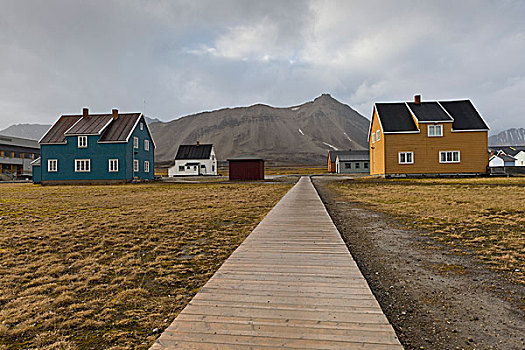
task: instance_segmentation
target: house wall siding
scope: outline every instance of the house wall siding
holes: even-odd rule
[[[420,134],[387,134],[382,138],[385,142],[385,151],[384,155],[385,163],[384,174],[427,174],[466,173],[486,173],[488,164],[488,135],[487,131],[464,132],[451,132],[452,123],[442,123],[443,127],[443,137],[428,137],[426,124],[421,124]],[[439,151],[460,151],[460,163],[439,163]],[[414,152],[414,164],[399,164],[398,157],[399,152]]]
[[[145,123],[143,116],[132,133],[127,143],[98,143],[99,135],[88,136],[88,144],[86,148],[78,148],[77,136],[66,136],[66,144],[41,144],[41,181],[57,183],[63,181],[90,181],[97,180],[120,181],[128,181],[134,178],[152,180],[154,176],[154,148],[152,139],[145,126],[141,131],[139,127],[140,122]],[[90,172],[75,172],[75,159],[90,159]],[[52,172],[48,171],[48,159],[58,159],[58,172]],[[118,159],[118,172],[109,172],[109,159]],[[139,160],[139,169],[138,173],[133,173],[133,159]],[[139,149],[133,149],[133,140],[135,136],[139,137]],[[144,151],[144,139],[150,140],[150,151]],[[144,161],[149,161],[149,172],[144,172]]]
[[[370,173],[374,175],[385,174],[385,154],[386,140],[385,136],[382,131],[380,125],[376,110],[374,110],[371,127],[371,131],[369,136],[370,158]],[[372,134],[375,134],[379,129],[380,135],[380,140],[372,144]]]

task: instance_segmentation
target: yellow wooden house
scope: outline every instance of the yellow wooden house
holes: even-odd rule
[[[416,95],[413,102],[374,103],[372,120],[368,135],[370,151],[370,169],[371,175],[379,175],[388,177],[412,175],[420,175],[481,174],[487,172],[488,160],[488,126],[470,100],[442,101],[428,101],[422,102],[420,95]]]

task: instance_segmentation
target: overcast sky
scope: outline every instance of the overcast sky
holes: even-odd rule
[[[81,112],[82,107],[89,107],[91,112],[107,112],[114,108],[124,111],[145,111],[147,115],[166,121],[205,110],[262,103],[278,106],[289,106],[311,100],[322,93],[329,93],[369,118],[375,101],[407,101],[419,92],[424,100],[470,98],[495,132],[510,127],[525,127],[525,1],[459,1],[283,1],[256,0],[222,1],[146,1],[132,0],[110,1],[44,1],[0,0],[0,130],[14,123],[52,123],[62,114]]]

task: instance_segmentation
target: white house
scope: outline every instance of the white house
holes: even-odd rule
[[[512,157],[516,158],[515,165],[516,166],[525,166],[525,151],[521,150],[516,154]]]
[[[515,166],[515,163],[516,159],[503,153],[499,153],[499,154],[494,155],[489,158],[489,167],[493,168],[494,167]]]
[[[180,176],[213,175],[217,175],[217,160],[215,154],[214,148],[212,144],[201,144],[198,142],[194,145],[180,145],[176,155],[174,165],[168,169],[168,176],[172,177],[175,176]]]

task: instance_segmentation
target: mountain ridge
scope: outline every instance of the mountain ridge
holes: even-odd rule
[[[198,141],[202,143],[214,143],[217,154],[217,158],[221,160],[246,154],[257,155],[275,163],[306,164],[319,164],[325,161],[326,152],[331,149],[365,149],[369,120],[347,105],[341,103],[326,93],[311,101],[289,107],[274,107],[263,104],[256,104],[246,107],[226,108],[198,113],[164,123],[155,123],[149,126],[159,147],[156,158],[160,161],[166,161],[173,158],[179,144],[192,144]]]
[[[369,120],[347,105],[340,102],[328,94],[323,94],[313,100],[287,107],[274,107],[266,104],[258,103],[249,106],[229,107],[211,111],[205,111],[185,116],[166,122],[162,122],[157,119],[146,118],[156,144],[156,162],[167,162],[173,160],[179,144],[214,143],[218,160],[225,160],[229,158],[248,154],[256,155],[276,164],[324,164],[328,150],[345,149],[366,149]],[[31,131],[31,124],[15,124],[1,131],[12,136],[40,139],[50,126],[38,124],[37,131]]]
[[[489,136],[489,146],[506,146],[510,145],[515,146],[525,146],[525,128],[511,128],[502,131],[495,135]]]

